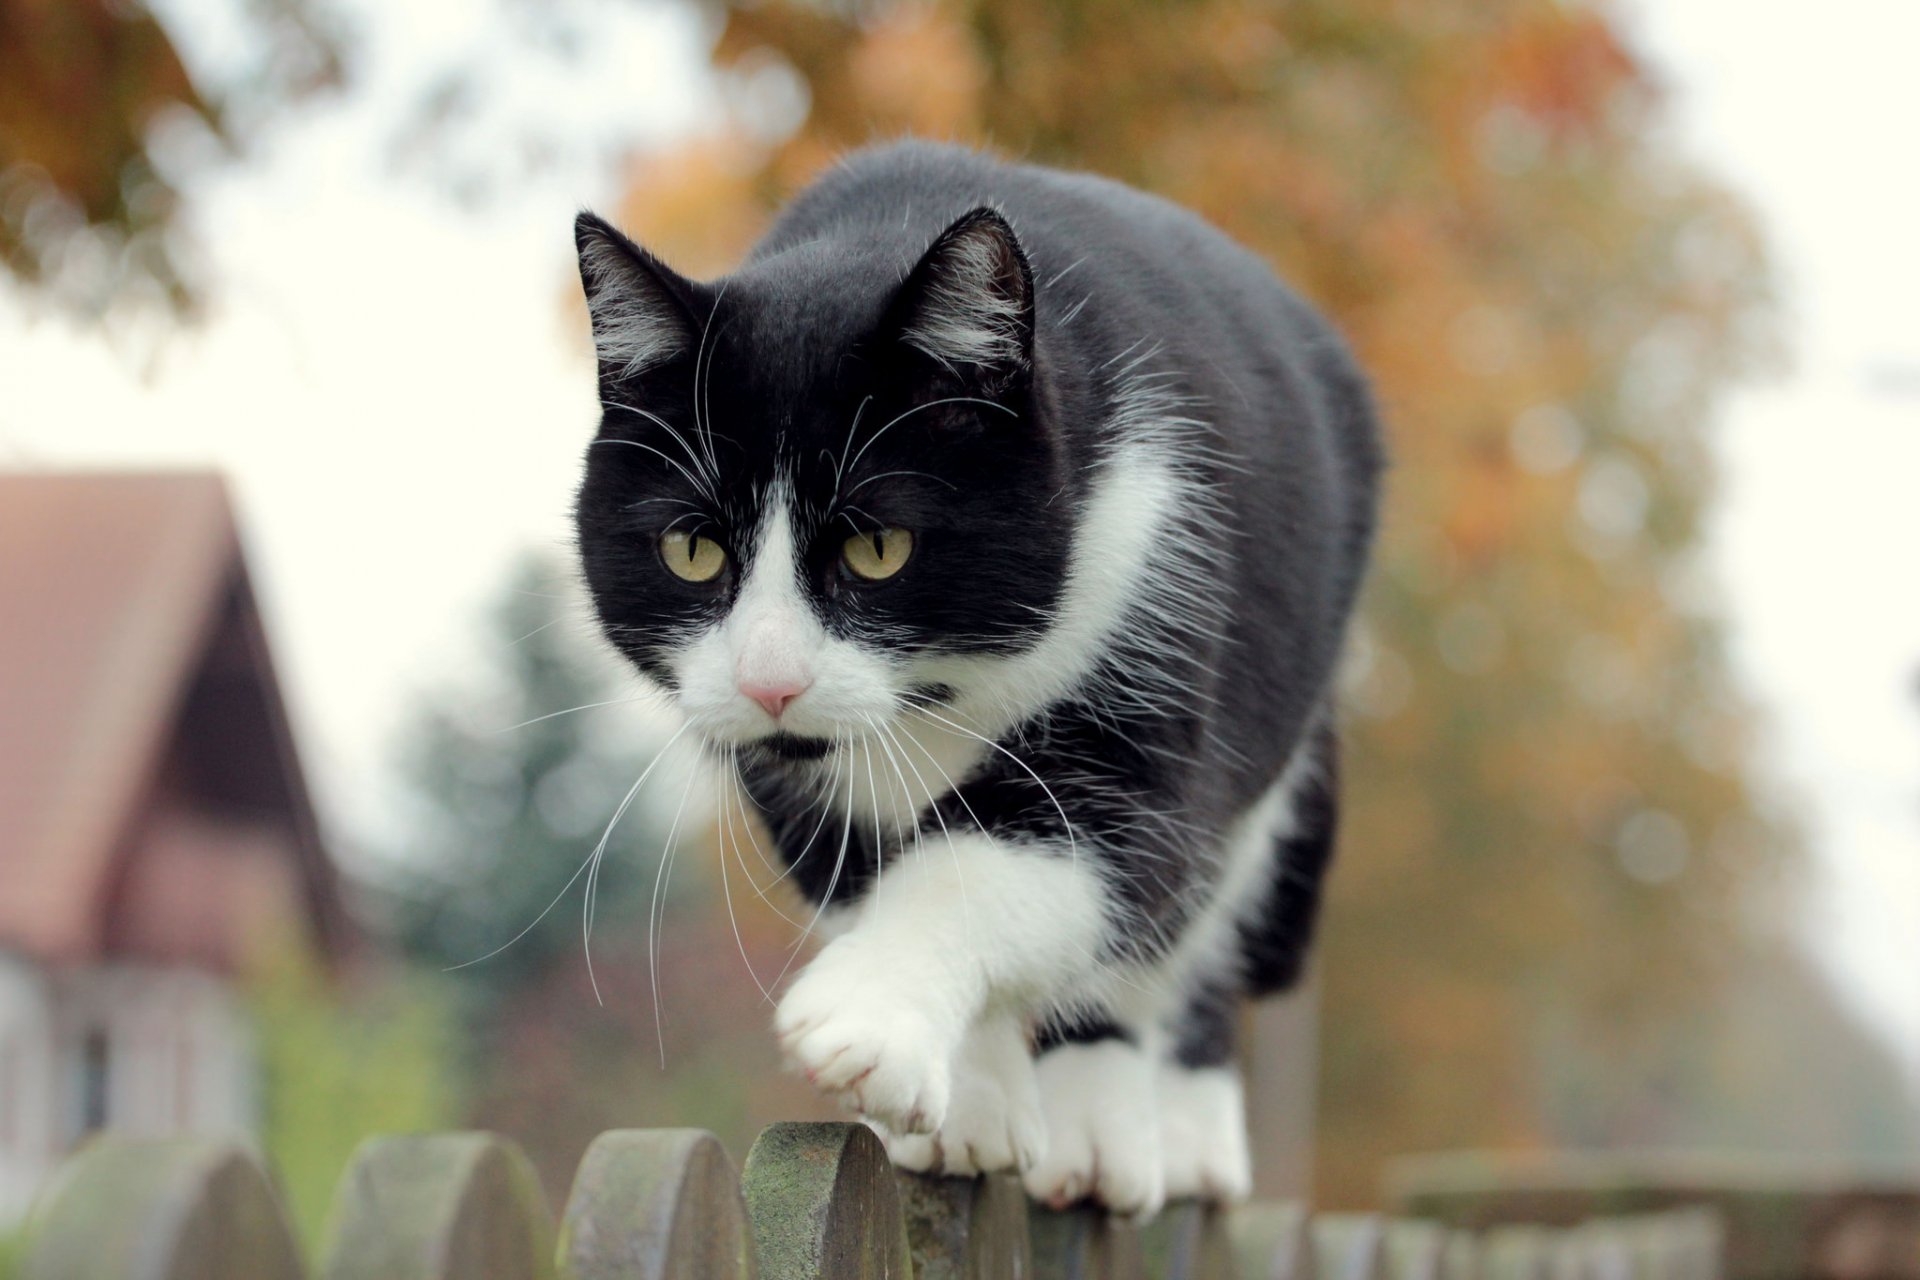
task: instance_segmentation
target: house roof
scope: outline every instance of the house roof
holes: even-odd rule
[[[228,893],[219,875],[199,874],[201,893],[183,918],[170,904],[190,895],[142,891],[157,875],[133,864],[150,852],[181,866],[178,816],[155,822],[156,799],[172,788],[193,734],[211,718],[222,737],[243,744],[245,758],[232,761],[249,811],[270,814],[280,852],[296,863],[288,880],[323,949],[339,942],[344,919],[330,862],[324,854],[265,643],[224,485],[213,474],[0,474],[0,946],[44,959],[84,961],[124,952],[200,946],[211,928],[231,941],[246,922],[208,918],[207,894],[214,895],[214,916],[245,912],[258,893]],[[184,767],[208,777],[222,771],[188,760]],[[258,883],[257,866],[236,879]]]

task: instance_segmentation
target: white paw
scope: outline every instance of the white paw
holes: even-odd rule
[[[889,1130],[904,1134],[929,1133],[940,1127],[948,1108],[952,1037],[941,1034],[932,1019],[890,983],[877,979],[886,969],[843,939],[825,948],[794,983],[777,1008],[774,1029],[784,1056],[822,1091],[836,1096],[851,1110],[881,1121]]]
[[[1160,1127],[1155,1112],[1155,1064],[1148,1052],[1115,1038],[1085,1045],[1065,1045],[1040,1056],[1035,1067],[1048,1138],[1047,1153],[1023,1178],[1030,1196],[1058,1208],[1089,1197],[1118,1214],[1145,1217],[1157,1212],[1165,1198],[1160,1149]]]
[[[1190,1069],[1171,1061],[1161,1064],[1158,1080],[1162,1151],[1166,1197],[1230,1201],[1244,1200],[1251,1192],[1251,1173],[1242,1087],[1236,1072],[1230,1067]]]
[[[895,1165],[914,1171],[959,1176],[1033,1168],[1044,1154],[1047,1138],[1031,1055],[1023,1028],[1012,1018],[991,1018],[975,1024],[968,1032],[952,1065],[950,1098],[945,1119],[932,1134],[899,1134],[883,1123],[875,1124]]]

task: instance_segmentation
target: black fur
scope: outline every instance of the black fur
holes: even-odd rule
[[[1328,688],[1374,528],[1380,444],[1364,381],[1340,338],[1255,257],[1177,206],[1097,178],[996,162],[959,149],[913,144],[860,152],[795,199],[736,274],[709,285],[682,280],[591,214],[577,224],[581,249],[612,248],[584,270],[588,290],[622,289],[651,300],[685,335],[677,350],[636,374],[604,358],[598,375],[606,410],[578,500],[578,532],[587,579],[609,639],[641,669],[671,687],[664,655],[727,610],[753,549],[741,543],[777,474],[788,474],[800,512],[808,599],[830,633],[902,652],[1017,652],[1035,643],[1059,604],[1087,503],[1120,442],[1114,419],[1147,387],[1162,417],[1192,420],[1155,438],[1218,521],[1188,528],[1186,608],[1143,600],[1081,691],[1032,713],[1007,741],[1054,795],[997,753],[936,807],[948,829],[1065,839],[1064,808],[1081,852],[1104,860],[1120,900],[1110,953],[1149,958],[1176,937],[1218,869],[1218,838],[1271,787],[1304,743],[1322,755],[1266,910],[1241,931],[1243,971],[1197,993],[1179,1053],[1199,1063],[1221,1055],[1238,995],[1284,988],[1298,977],[1332,840],[1335,803]],[[741,751],[741,773],[805,893],[856,897],[890,850],[848,830],[846,867],[831,875],[843,834],[837,819],[820,824],[805,744],[771,741]],[[949,252],[960,240],[990,256],[994,295],[1019,315],[1007,348],[979,365],[937,359],[902,338],[956,268]],[[665,524],[691,510],[693,528],[728,548],[734,567],[712,584],[683,583],[662,570],[654,544]],[[851,580],[835,559],[848,532],[889,526],[915,531],[914,556],[898,578],[874,585]],[[672,464],[685,455],[646,415],[658,415],[693,439],[709,430],[723,484],[706,495]],[[1049,1042],[1104,1033],[1099,1017],[1046,1032]],[[919,694],[935,706],[952,694],[937,687]]]

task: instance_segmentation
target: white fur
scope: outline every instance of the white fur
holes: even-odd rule
[[[1251,1192],[1251,1165],[1248,1150],[1243,1090],[1237,1073],[1231,1066],[1190,1069],[1170,1060],[1161,1063],[1157,1083],[1161,1151],[1167,1199],[1192,1198],[1235,1201],[1246,1198]]]
[[[852,913],[852,925],[822,950],[780,1001],[774,1025],[785,1054],[819,1086],[898,1133],[933,1133],[946,1119],[954,1058],[968,1029],[983,1015],[1045,1007],[1087,980],[1104,933],[1106,897],[1095,868],[1056,849],[1023,847],[972,833],[956,833],[951,842],[906,854],[891,864]]]
[[[595,237],[582,249],[581,258],[597,355],[603,362],[618,367],[630,377],[674,355],[687,342],[688,334],[684,321],[663,305],[650,288],[634,288],[632,277],[641,269],[619,247]]]
[[[966,724],[994,737],[1034,712],[1073,693],[1090,676],[1139,598],[1141,584],[1148,578],[1183,496],[1180,483],[1161,455],[1143,444],[1121,444],[1092,476],[1091,492],[1075,533],[1065,587],[1046,632],[1034,647],[1012,656],[957,655],[931,658],[920,664],[927,677],[953,686],[959,692],[955,705]]]
[[[790,501],[783,485],[776,485],[765,501],[748,573],[727,616],[670,659],[680,687],[679,704],[698,730],[710,741],[736,743],[761,738],[778,727],[799,735],[832,739],[865,729],[867,720],[889,718],[898,704],[901,674],[887,657],[829,634],[801,592]],[[777,720],[739,688],[742,681],[769,684],[790,680],[808,685]]]
[[[951,1095],[947,1115],[935,1133],[897,1135],[875,1121],[894,1163],[910,1170],[957,1176],[1032,1169],[1046,1150],[1046,1131],[1029,1044],[1021,1020],[1004,1013],[985,1016],[968,1030],[951,1065]]]
[[[1238,924],[1266,903],[1277,862],[1273,847],[1294,823],[1294,800],[1311,764],[1303,747],[1285,772],[1230,830],[1221,846],[1219,871],[1210,893],[1187,923],[1172,947],[1151,964],[1130,968],[1126,984],[1116,984],[1107,999],[1122,1025],[1172,1027],[1178,1020],[1197,981],[1209,975],[1234,971]]]
[[[1156,1096],[1156,1056],[1151,1048],[1113,1039],[1058,1047],[1040,1058],[1036,1071],[1048,1138],[1046,1155],[1023,1176],[1024,1185],[1033,1197],[1058,1208],[1090,1196],[1116,1213],[1147,1217],[1158,1210],[1165,1197]]]

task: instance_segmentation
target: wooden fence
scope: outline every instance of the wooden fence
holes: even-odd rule
[[[1686,1210],[1595,1220],[1567,1228],[1507,1227],[1470,1231],[1368,1215],[1310,1215],[1294,1204],[1255,1204],[1231,1212],[1179,1202],[1142,1228],[1091,1210],[1033,1210],[1012,1178],[946,1179],[895,1173],[872,1133],[858,1124],[775,1124],[759,1136],[740,1174],[712,1135],[690,1130],[610,1131],[588,1148],[556,1227],[525,1156],[512,1143],[483,1132],[389,1137],[366,1142],[341,1183],[318,1280],[1078,1280],[1718,1280],[1719,1227],[1711,1211]],[[20,1280],[304,1280],[308,1276],[267,1173],[239,1147],[186,1140],[138,1142],[107,1137],[77,1152],[49,1186],[29,1232]]]
[[[1588,1220],[1598,1215],[1644,1214],[1679,1205],[1708,1207],[1723,1225],[1723,1269],[1736,1280],[1920,1280],[1920,1160],[1877,1164],[1757,1156],[1717,1157],[1709,1154],[1536,1152],[1526,1156],[1460,1152],[1401,1159],[1388,1174],[1390,1201],[1403,1212],[1456,1227],[1482,1230],[1516,1222],[1552,1226]]]

